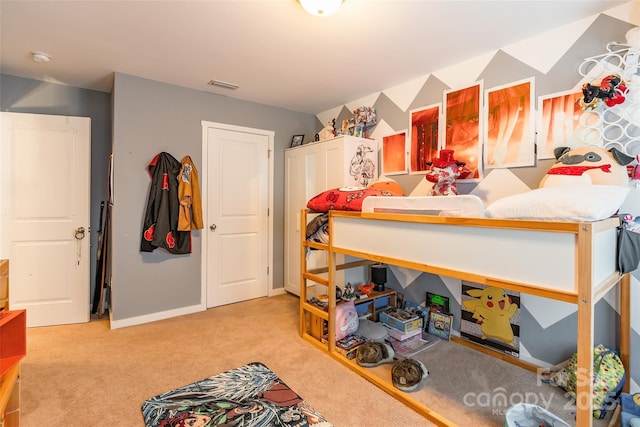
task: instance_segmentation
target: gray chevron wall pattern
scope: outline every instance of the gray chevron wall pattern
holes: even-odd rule
[[[604,53],[609,42],[624,42],[626,33],[640,25],[640,15],[633,1],[605,12],[539,35],[523,41],[429,74],[416,79],[317,114],[317,128],[321,128],[334,118],[338,124],[352,117],[355,109],[361,106],[375,107],[377,114],[377,124],[368,129],[368,136],[380,140],[384,136],[410,129],[410,111],[442,102],[444,91],[467,87],[479,81],[485,90],[532,78],[537,111],[538,97],[573,90],[580,91],[584,81],[578,70],[584,59]],[[533,296],[521,294],[520,325],[520,358],[540,365],[555,365],[570,357],[576,350],[577,309],[575,305]],[[461,194],[477,194],[486,204],[511,192],[537,188],[540,180],[553,163],[551,159],[537,159],[534,166],[503,169],[485,169],[483,178],[476,182],[460,182],[457,187]],[[391,267],[388,285],[404,294],[408,299],[418,303],[424,303],[427,290],[449,297],[455,318],[454,329],[459,330],[461,299],[461,281],[439,276]],[[617,289],[613,289],[597,303],[595,313],[595,343],[617,349],[619,336],[619,306]],[[632,310],[631,353],[630,379],[632,392],[640,392],[640,310]],[[389,177],[400,183],[406,194],[420,195],[425,182],[424,174],[407,173]],[[640,216],[640,190],[634,188],[621,210]],[[631,291],[632,307],[640,307],[640,273],[637,269],[632,275]],[[534,264],[531,268],[545,268]]]

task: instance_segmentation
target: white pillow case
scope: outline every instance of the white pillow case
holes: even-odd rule
[[[630,191],[628,187],[604,185],[561,185],[541,188],[499,199],[488,206],[485,211],[486,217],[497,218],[526,219],[538,219],[564,221],[595,221],[608,218],[615,214],[621,207]]]

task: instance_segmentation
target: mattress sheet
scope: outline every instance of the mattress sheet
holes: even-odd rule
[[[407,196],[380,197],[372,196],[368,197],[363,201],[362,208],[362,212],[375,213],[400,213],[407,214],[449,216],[460,217],[485,217],[484,205],[482,201],[478,196],[472,195],[459,195],[457,196]]]

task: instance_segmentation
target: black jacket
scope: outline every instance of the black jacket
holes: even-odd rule
[[[145,252],[152,252],[158,247],[164,248],[169,252],[175,254],[191,254],[191,231],[177,231],[179,214],[178,179],[181,163],[168,153],[162,152],[155,156],[148,166],[148,171],[151,178],[151,185],[145,213],[140,251]]]

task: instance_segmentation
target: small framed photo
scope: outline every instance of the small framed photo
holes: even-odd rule
[[[426,302],[425,304],[429,311],[436,311],[447,314],[450,313],[450,305],[449,298],[447,297],[429,292],[426,292]]]
[[[291,147],[295,147],[298,146],[303,145],[304,135],[294,135],[292,139]]]
[[[432,311],[430,315],[428,327],[428,333],[436,336],[445,340],[450,340],[453,315]]]

